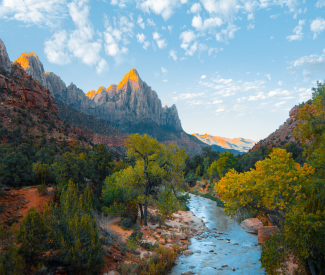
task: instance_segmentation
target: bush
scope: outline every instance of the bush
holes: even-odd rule
[[[132,228],[134,224],[130,218],[126,218],[122,219],[119,225],[125,229],[130,229]]]
[[[45,196],[47,193],[47,186],[44,184],[40,184],[42,185],[38,185],[37,188],[40,195]]]
[[[13,244],[10,244],[3,247],[1,252],[0,255],[0,275],[9,275],[7,274],[14,275],[19,275],[23,274],[24,267],[25,263],[23,258],[19,253],[19,247]]]

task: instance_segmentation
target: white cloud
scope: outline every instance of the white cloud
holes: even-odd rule
[[[205,31],[205,30],[221,26],[223,22],[220,18],[216,17],[205,19],[203,22],[201,17],[198,13],[198,15],[194,16],[192,20],[192,26],[198,31]]]
[[[252,23],[251,23],[247,26],[247,30],[250,30],[255,28],[255,25]]]
[[[315,7],[320,8],[325,7],[325,0],[318,0],[316,4],[315,3]]]
[[[128,0],[111,0],[111,5],[115,5],[120,7],[121,8],[125,8],[127,3],[132,1]]]
[[[72,57],[74,57],[80,60],[84,63],[90,66],[96,65],[99,73],[103,72],[106,66],[105,61],[99,56],[102,48],[102,43],[101,39],[94,40],[95,33],[94,28],[89,18],[89,13],[90,7],[87,5],[89,1],[76,1],[76,0],[68,4],[69,13],[76,28],[75,30],[68,32],[63,30],[55,32],[51,38],[46,40],[44,44],[44,50],[47,56],[47,58],[50,62],[60,64],[65,64],[69,62]]]
[[[247,20],[254,20],[254,15],[255,14],[251,13],[247,15]]]
[[[219,99],[215,100],[211,103],[214,104],[219,104],[223,102],[223,100],[217,100]]]
[[[129,38],[132,38],[134,34],[133,32],[134,26],[132,19],[125,16],[121,16],[118,18],[113,17],[114,26],[111,24],[109,18],[105,16],[104,24],[106,29],[103,34],[104,38],[104,47],[105,51],[108,56],[112,56],[117,64],[123,62],[123,56],[128,53],[128,48],[125,46],[130,43]]]
[[[196,13],[200,13],[202,11],[202,7],[201,7],[200,3],[195,3],[191,6],[190,11],[190,12],[196,14]]]
[[[173,97],[174,102],[175,101],[180,100],[185,100],[192,99],[198,97],[200,97],[204,95],[204,92],[200,92],[202,93],[183,93],[176,97]]]
[[[137,24],[143,29],[145,29],[145,23],[143,21],[143,17],[142,19],[141,15],[139,15],[137,20]]]
[[[170,25],[167,27],[170,32],[172,31],[173,27],[174,26]]]
[[[305,24],[305,20],[299,20],[298,26],[296,26],[293,30],[294,34],[286,37],[289,41],[297,40],[301,41],[303,37],[302,29],[304,24]]]
[[[283,81],[278,81],[278,85],[281,86],[283,85]]]
[[[271,15],[270,17],[271,19],[275,19],[281,15],[282,14],[274,14],[276,15]]]
[[[169,72],[166,68],[162,67],[161,66],[161,70],[164,76],[165,77]]]
[[[167,46],[167,42],[166,39],[162,38],[162,35],[157,32],[154,32],[153,34],[153,38],[156,42],[159,48],[162,49],[166,47]]]
[[[197,37],[195,33],[191,30],[187,30],[189,31],[185,31],[180,34],[180,39],[182,40],[181,47],[181,48],[185,50],[185,54],[188,55],[192,56],[197,50],[198,46],[198,44],[197,42],[193,42],[195,41]]]
[[[138,0],[136,5],[138,9],[140,9],[144,12],[148,13],[152,12],[158,15],[161,15],[165,21],[169,19],[174,13],[176,9],[187,2],[187,0]]]
[[[222,30],[218,33],[216,35],[216,40],[219,42],[223,42],[228,43],[228,39],[233,39],[234,37],[234,33],[240,29],[240,28],[233,24],[228,24],[227,28]]]
[[[255,101],[265,99],[266,97],[263,92],[258,92],[260,93],[256,93],[258,94],[254,96],[252,95],[251,94],[248,98],[248,101]]]
[[[226,109],[224,108],[218,108],[216,111],[216,113],[221,113],[226,111]]]
[[[142,33],[140,34],[139,32],[136,36],[137,40],[138,43],[143,44],[143,48],[146,50],[150,45],[151,43],[147,41],[146,40],[146,36]]]
[[[177,59],[177,52],[174,50],[170,50],[169,55],[169,57],[172,57],[175,62]]]
[[[275,107],[279,107],[285,104],[286,102],[287,101],[283,101],[279,102],[274,105]]]
[[[67,16],[67,0],[2,0],[0,6],[0,18],[15,20],[23,22],[29,25],[33,24],[40,25],[45,25],[51,27],[55,27],[59,24],[61,19]]]
[[[49,39],[44,42],[44,51],[49,62],[62,65],[70,63],[71,59],[67,48],[68,37],[68,33],[64,30],[62,31],[56,32],[52,37],[52,39]]]
[[[96,72],[99,74],[101,74],[107,71],[109,67],[107,61],[105,59],[101,59],[98,63],[96,67]]]
[[[304,56],[294,61],[288,63],[291,65],[288,69],[303,67],[307,66],[311,71],[319,71],[324,72],[325,70],[325,49],[324,49],[322,54],[321,55],[315,54],[308,56]]]
[[[269,92],[267,96],[268,98],[272,97],[283,96],[287,96],[292,95],[293,92],[289,92],[288,90],[284,90],[277,88],[279,89],[276,89],[272,91]]]
[[[206,77],[206,75],[202,75],[201,78],[201,79],[205,79]]]
[[[271,80],[271,74],[265,74],[266,77],[270,80]]]
[[[155,22],[151,19],[149,17],[147,20],[147,24],[150,26],[156,26]]]
[[[311,31],[315,33],[314,34],[313,39],[316,39],[319,34],[325,30],[325,20],[319,17],[317,19],[313,20],[310,26]]]
[[[313,90],[309,88],[301,88],[297,89],[296,87],[296,91],[299,95],[299,102],[305,102],[309,100],[312,96]]]
[[[146,37],[143,33],[139,34],[139,33],[136,35],[137,39],[138,43],[139,43],[143,44],[145,41]]]

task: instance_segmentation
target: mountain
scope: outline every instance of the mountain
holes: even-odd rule
[[[297,120],[295,116],[299,110],[299,106],[294,106],[289,112],[289,117],[285,122],[284,124],[280,125],[278,129],[272,133],[266,138],[262,140],[255,144],[251,151],[254,151],[258,149],[262,146],[265,146],[269,148],[274,147],[282,146],[286,144],[295,143],[299,143],[299,140],[296,140],[292,135],[292,133],[297,126],[299,122],[299,120]]]
[[[237,138],[231,139],[217,136],[213,136],[206,134],[202,135],[198,134],[194,134],[192,135],[196,137],[203,142],[211,146],[217,151],[222,152],[229,151],[234,153],[235,154],[248,152],[256,143],[255,141],[243,138]]]
[[[14,63],[20,65],[28,75],[37,80],[47,89],[52,93],[57,100],[87,115],[104,120],[109,125],[113,124],[126,133],[133,133],[148,134],[156,138],[162,143],[167,144],[172,143],[176,143],[181,147],[186,148],[189,153],[194,154],[200,153],[203,148],[208,146],[196,138],[184,132],[181,125],[176,106],[167,107],[163,107],[157,93],[141,79],[138,73],[135,69],[130,70],[119,83],[118,85],[112,84],[107,89],[103,86],[96,91],[92,90],[86,94],[80,89],[72,83],[67,87],[60,77],[51,72],[45,72],[42,64],[35,53],[23,53]],[[68,109],[59,104],[59,115],[63,110],[67,111]],[[72,123],[68,115],[63,115],[64,119]],[[82,119],[76,119],[77,113],[74,113],[75,121]],[[90,130],[94,133],[94,128]],[[70,108],[69,112],[73,112]]]

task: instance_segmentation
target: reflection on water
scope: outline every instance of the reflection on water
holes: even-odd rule
[[[181,256],[177,265],[172,269],[170,274],[175,275],[179,275],[186,271],[190,270],[197,274],[205,275],[216,274],[235,274],[249,275],[266,274],[262,268],[259,260],[261,253],[261,248],[257,244],[257,236],[246,233],[235,221],[224,215],[223,208],[217,207],[216,202],[197,196],[191,195],[191,199],[189,205],[191,211],[205,222],[210,231],[205,233],[209,237],[200,239],[192,238],[189,248],[194,254],[187,257]],[[202,253],[196,253],[199,249]],[[211,230],[216,227],[218,230]]]

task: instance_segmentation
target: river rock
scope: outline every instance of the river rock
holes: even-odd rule
[[[193,254],[194,253],[190,250],[185,250],[184,253],[185,256],[189,256]]]
[[[189,270],[180,274],[184,275],[195,274],[193,271]]]
[[[276,226],[263,226],[258,229],[258,244],[262,244],[265,241],[271,238],[271,236],[277,232],[279,232],[279,228]]]
[[[263,226],[263,224],[259,219],[255,218],[249,218],[251,219],[246,219],[243,221],[242,221],[240,225],[246,232],[256,234],[258,233],[258,229]]]

